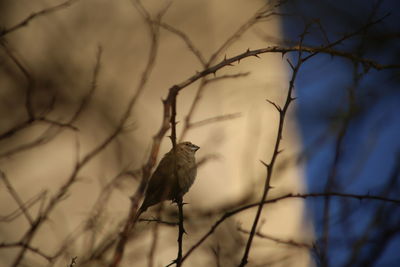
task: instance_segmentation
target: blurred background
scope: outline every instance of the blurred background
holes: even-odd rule
[[[0,171],[0,266],[72,266],[75,256],[76,266],[108,266],[113,254],[116,241],[129,213],[130,200],[141,181],[141,168],[150,156],[153,138],[161,126],[163,115],[163,103],[170,87],[185,81],[203,69],[250,50],[275,46],[296,49],[301,34],[309,27],[302,46],[314,48],[325,47],[342,53],[326,51],[315,55],[302,65],[295,82],[296,101],[291,104],[286,115],[279,155],[274,165],[269,199],[288,196],[278,201],[265,205],[251,249],[248,266],[396,266],[399,228],[399,141],[400,128],[397,116],[399,97],[399,48],[398,15],[395,1],[373,1],[367,5],[361,1],[263,1],[259,0],[127,1],[84,0],[68,1],[4,1],[0,2],[0,76]],[[293,73],[287,61],[297,62],[297,51],[289,53],[268,53],[246,58],[200,79],[180,92],[177,99],[178,140],[188,140],[202,147],[197,153],[199,169],[196,181],[185,197],[185,220],[184,253],[190,250],[224,214],[260,200],[267,172],[260,160],[268,163],[273,155],[280,115],[267,99],[283,107]],[[156,206],[143,214],[131,235],[120,266],[166,266],[177,257],[177,228],[162,222],[176,222],[177,206],[165,201],[161,214]],[[187,266],[236,266],[240,263],[257,208],[248,208],[222,221],[212,233],[183,263]],[[170,138],[163,137],[157,161],[171,148]],[[334,45],[330,45],[347,34],[355,33]],[[382,65],[372,65],[363,59],[372,60]],[[348,195],[331,196],[330,191]],[[379,196],[385,199],[372,199],[368,196]],[[291,194],[300,194],[304,197],[294,198]],[[306,193],[319,193],[313,198]]]
[[[399,25],[400,18],[397,1],[308,1],[289,1],[284,9],[292,15],[283,20],[286,38],[291,40],[304,30],[304,24],[313,22],[306,40],[307,45],[316,47],[329,44],[352,32],[359,31],[360,35],[340,43],[337,49],[360,58],[367,58],[383,64],[394,66],[386,69],[371,68],[366,64],[327,55],[316,56],[305,65],[297,81],[298,89],[297,116],[306,165],[305,176],[308,192],[332,191],[353,194],[369,194],[398,199],[400,194],[399,174],[400,170],[400,121],[398,116],[400,99],[398,63],[400,59]],[[400,262],[400,258],[397,252],[400,245],[400,211],[399,204],[344,198],[307,199],[307,213],[313,219],[319,256],[318,264],[325,266],[397,266]]]

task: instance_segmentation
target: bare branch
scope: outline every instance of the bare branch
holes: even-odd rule
[[[400,205],[400,199],[387,198],[387,197],[371,195],[369,194],[351,194],[336,192],[326,192],[322,193],[295,194],[291,193],[274,198],[266,200],[262,203],[265,205],[279,202],[283,200],[292,199],[298,199],[317,198],[329,196],[334,197],[347,198],[359,200],[369,200],[380,201]],[[259,202],[251,204],[245,205],[228,212],[224,213],[212,226],[185,254],[182,259],[183,262],[189,257],[191,253],[195,250],[210,236],[211,236],[222,222],[231,217],[246,210],[259,206]]]
[[[20,242],[10,243],[0,243],[0,249],[3,248],[18,247],[22,247],[40,256],[50,262],[53,260],[53,257],[47,255],[37,248],[30,246],[27,244],[21,241]]]
[[[187,35],[183,32],[179,30],[172,26],[165,23],[160,23],[160,26],[170,32],[175,34],[181,38],[185,43],[189,49],[197,58],[204,68],[205,66],[206,68],[207,63],[199,49],[197,48]]]
[[[255,234],[255,236],[273,241],[280,244],[283,244],[291,246],[304,248],[309,249],[313,249],[314,245],[315,244],[309,244],[304,242],[300,242],[292,240],[286,240],[269,235],[264,234],[258,231]],[[250,231],[249,231],[242,229],[244,228],[238,227],[238,231],[242,232],[243,233],[250,234]]]
[[[0,170],[0,178],[2,179],[6,186],[9,192],[14,199],[16,203],[17,203],[19,208],[23,213],[28,221],[32,226],[33,222],[33,219],[29,213],[29,212],[18,194],[14,188],[9,181],[5,174]]]
[[[241,113],[234,113],[230,114],[217,116],[199,121],[191,123],[190,122],[189,128],[194,128],[199,127],[213,123],[218,122],[229,120],[233,119],[238,118],[241,116]]]
[[[42,16],[44,16],[63,9],[68,7],[78,1],[79,0],[68,0],[60,4],[56,5],[52,7],[46,8],[40,11],[31,13],[31,14],[20,22],[13,26],[0,32],[0,37],[3,37],[10,33],[11,33],[23,27],[28,25],[31,21]]]

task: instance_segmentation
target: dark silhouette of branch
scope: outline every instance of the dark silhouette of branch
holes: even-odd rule
[[[286,199],[290,199],[297,198],[301,199],[314,198],[326,197],[326,196],[356,199],[360,201],[365,200],[370,200],[381,201],[389,203],[394,203],[400,206],[400,199],[394,199],[381,196],[377,196],[368,194],[351,194],[336,192],[324,192],[322,193],[294,194],[290,193],[285,195],[270,199],[264,201],[263,204],[270,204],[279,202]],[[228,212],[224,213],[211,227],[182,257],[182,261],[186,260],[194,250],[196,250],[208,237],[212,235],[219,225],[227,219],[239,213],[254,207],[258,207],[260,203],[254,203],[240,207]]]
[[[247,265],[249,255],[253,240],[262,211],[266,199],[269,191],[272,187],[271,184],[271,180],[276,160],[281,151],[280,149],[280,145],[282,138],[283,130],[286,114],[291,103],[295,99],[291,96],[294,89],[294,83],[301,66],[304,62],[302,55],[302,48],[303,41],[308,29],[308,25],[302,34],[301,33],[299,44],[299,50],[297,59],[297,63],[294,67],[288,59],[288,61],[292,69],[292,76],[289,85],[286,100],[282,109],[274,103],[270,101],[269,102],[275,107],[279,114],[279,124],[276,138],[272,156],[271,160],[267,163],[261,162],[265,165],[267,173],[263,192],[250,233],[243,256],[240,264],[238,265],[241,267]]]

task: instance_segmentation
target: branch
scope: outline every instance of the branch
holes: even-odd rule
[[[274,168],[276,160],[280,152],[280,144],[282,139],[283,129],[287,111],[293,99],[292,97],[292,93],[294,89],[294,83],[301,66],[304,62],[302,59],[302,52],[301,47],[306,33],[308,29],[307,25],[304,31],[300,38],[299,45],[300,48],[298,54],[297,62],[296,66],[292,67],[292,76],[289,85],[286,100],[283,108],[278,107],[277,104],[270,101],[269,102],[275,106],[278,111],[279,117],[279,124],[274,147],[272,157],[268,164],[263,163],[266,167],[267,174],[265,180],[264,188],[253,223],[243,256],[240,264],[238,265],[241,267],[245,266],[248,262],[248,259],[253,240],[262,211],[264,203],[271,188],[271,181]]]
[[[203,126],[209,124],[222,121],[229,120],[233,119],[238,118],[241,116],[241,113],[234,113],[230,114],[217,116],[199,121],[195,122],[189,124],[189,128],[194,128]]]
[[[53,259],[54,258],[48,255],[47,255],[41,251],[37,248],[32,247],[25,243],[21,241],[20,242],[10,243],[0,243],[0,248],[18,247],[22,247],[44,258],[45,259],[49,262],[51,262]]]
[[[283,244],[291,246],[300,247],[308,249],[313,249],[315,245],[311,244],[305,243],[292,240],[286,240],[261,233],[258,230],[255,234],[255,236],[273,241],[280,244]],[[243,233],[250,234],[250,231],[245,230],[240,227],[238,227],[238,231],[242,232]]]
[[[14,199],[16,203],[17,203],[19,208],[25,216],[28,221],[32,226],[33,222],[33,219],[29,213],[28,210],[16,191],[9,181],[5,174],[0,169],[0,178],[2,179],[6,186],[9,192]]]
[[[348,198],[352,199],[363,200],[370,200],[381,201],[395,204],[400,205],[400,199],[394,199],[380,196],[376,196],[367,194],[362,195],[360,194],[351,194],[336,192],[327,192],[325,193],[319,193],[297,194],[293,194],[291,193],[274,198],[267,200],[263,201],[263,205],[276,203],[286,199],[293,199],[300,198],[298,199],[316,198],[329,196],[334,197]],[[220,224],[229,218],[237,214],[252,208],[259,206],[259,202],[255,203],[246,205],[225,213],[214,223],[211,227],[185,254],[182,259],[182,261],[186,260],[194,250],[196,250],[207,238],[213,234]]]
[[[142,179],[135,193],[130,197],[131,203],[128,216],[122,232],[120,233],[110,267],[117,267],[120,263],[122,259],[129,234],[133,229],[139,214],[137,212],[139,202],[143,195],[144,194],[147,182],[150,177],[152,168],[154,167],[161,142],[161,140],[168,128],[168,120],[169,116],[164,115],[164,120],[158,135],[153,137],[153,143],[149,158],[146,164],[143,165],[142,170]],[[169,6],[168,4],[157,16],[154,20],[147,11],[141,4],[140,0],[131,1],[144,20],[148,27],[151,39],[151,45],[148,60],[135,93],[128,104],[127,110],[122,117],[118,129],[102,144],[105,148],[120,132],[123,126],[129,117],[133,107],[144,90],[146,84],[154,66],[157,55],[159,44],[159,25],[162,18]],[[164,105],[164,113],[169,113],[169,109],[166,109],[166,105]]]
[[[195,55],[202,65],[204,67],[208,66],[207,65],[206,61],[201,53],[199,49],[196,48],[194,44],[187,35],[183,32],[177,29],[172,26],[165,23],[159,23],[160,26],[166,30],[177,35],[178,36],[183,40],[191,52]]]
[[[30,22],[36,18],[52,13],[70,6],[79,0],[68,0],[58,5],[44,9],[40,11],[31,13],[31,14],[20,22],[13,26],[0,32],[0,37],[3,37],[10,33],[11,33],[23,27],[28,25]]]

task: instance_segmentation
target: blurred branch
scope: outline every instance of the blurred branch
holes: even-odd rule
[[[163,221],[165,220],[157,219],[139,219],[139,221],[144,222],[154,222],[159,224],[163,224],[167,226],[178,226],[179,223],[175,222]]]
[[[304,248],[309,249],[313,249],[314,245],[312,244],[305,243],[292,240],[286,240],[279,238],[274,237],[270,235],[264,234],[258,231],[255,234],[255,236],[265,239],[273,241],[277,243],[291,246]],[[250,231],[248,231],[240,227],[238,227],[238,231],[239,231],[246,234],[250,234]]]
[[[6,42],[1,42],[0,40],[0,44],[3,48],[7,54],[17,67],[20,71],[25,77],[27,83],[25,89],[25,106],[28,117],[28,121],[32,121],[34,118],[34,111],[32,103],[32,97],[34,85],[35,81],[30,72],[18,58],[14,53],[8,46]]]
[[[207,84],[223,80],[227,79],[236,78],[245,77],[249,75],[251,73],[249,72],[243,72],[245,73],[228,74],[215,77],[211,78],[209,78],[205,81]]]
[[[234,114],[230,114],[217,116],[199,121],[191,123],[190,122],[189,128],[194,128],[199,127],[213,123],[238,118],[241,116],[241,113],[232,113]]]
[[[130,233],[134,227],[137,217],[138,204],[144,193],[147,182],[151,174],[151,170],[155,164],[162,137],[169,127],[168,125],[169,121],[165,119],[164,115],[164,120],[160,130],[160,135],[153,137],[153,146],[148,161],[142,168],[142,179],[135,193],[130,197],[131,203],[128,216],[122,231],[120,232],[114,254],[111,262],[110,267],[117,267],[122,259],[127,241]],[[152,18],[145,8],[141,4],[140,0],[131,1],[136,9],[141,15],[148,27],[151,39],[151,44],[148,59],[135,93],[129,102],[128,107],[121,120],[118,128],[108,139],[104,141],[103,146],[107,146],[118,134],[129,117],[133,107],[144,89],[150,74],[154,66],[157,55],[159,44],[159,25],[162,18],[169,6],[168,5],[158,13],[155,19]],[[169,114],[169,110],[163,110]]]
[[[205,67],[207,66],[207,63],[202,54],[200,50],[199,50],[185,33],[177,29],[172,26],[165,23],[160,23],[159,25],[163,28],[170,32],[175,34],[181,38],[185,43],[189,49],[197,58],[204,68]]]
[[[33,219],[29,213],[28,209],[27,208],[14,188],[9,181],[4,172],[0,170],[0,178],[2,179],[6,186],[9,192],[15,201],[18,205],[19,208],[25,216],[28,221],[32,226],[33,222]]]
[[[19,207],[15,210],[9,214],[4,216],[0,216],[0,221],[3,222],[9,222],[14,220],[22,214],[24,214],[22,207],[26,209],[24,210],[27,210],[39,201],[44,199],[47,193],[47,191],[43,191],[25,202]]]
[[[255,24],[265,19],[274,15],[280,15],[272,10],[279,7],[279,3],[278,5],[274,5],[274,1],[271,1],[266,4],[265,4],[249,19],[244,23],[228,38],[226,40],[211,56],[208,62],[209,62],[209,64],[215,63],[214,62],[221,53],[228,48],[237,40],[248,30]]]
[[[102,49],[99,45],[96,55],[96,60],[93,72],[92,79],[89,91],[83,98],[79,106],[75,112],[70,119],[66,122],[60,122],[50,119],[49,119],[44,116],[36,116],[36,118],[32,112],[32,117],[30,117],[22,123],[18,124],[0,135],[0,140],[11,137],[18,132],[33,126],[34,124],[39,123],[45,123],[50,125],[39,137],[32,141],[18,146],[11,149],[0,154],[0,158],[3,157],[9,157],[16,154],[49,142],[61,132],[60,130],[64,128],[69,129],[76,131],[79,129],[73,125],[88,106],[89,103],[92,98],[94,93],[97,88],[97,80],[101,65]]]
[[[37,248],[32,247],[22,241],[18,242],[10,243],[0,243],[0,249],[3,248],[18,247],[22,247],[40,256],[50,262],[53,260],[53,257],[47,255]]]
[[[42,16],[44,16],[63,9],[68,7],[78,1],[79,0],[69,0],[57,5],[54,5],[56,6],[46,8],[40,11],[31,13],[30,15],[15,25],[7,29],[0,31],[0,37],[3,37],[10,33],[11,33],[23,27],[28,25],[31,21]]]
[[[154,265],[154,260],[156,253],[157,245],[159,237],[159,224],[157,223],[153,225],[152,241],[150,249],[148,256],[148,267],[153,267]],[[160,204],[157,211],[157,216],[160,217],[163,209],[163,204]]]
[[[70,187],[76,182],[79,171],[90,161],[92,157],[97,154],[92,151],[87,154],[81,161],[78,158],[72,172],[68,179],[64,183],[50,200],[48,204],[32,223],[31,226],[23,236],[21,240],[25,242],[28,246],[42,224],[49,216],[52,211],[56,207],[58,203],[63,200],[67,193]],[[90,98],[94,91],[96,82],[93,82],[97,78],[97,74],[99,70],[101,55],[101,49],[98,49],[94,71],[92,85],[87,97],[82,102],[80,107],[70,121],[70,123],[76,120],[83,110],[82,106],[86,107],[88,102]],[[46,131],[40,138],[33,142],[20,147],[19,149],[30,147],[34,147],[42,142],[44,142],[52,137],[48,135],[46,135]],[[18,266],[22,260],[25,254],[27,248],[23,247],[17,256],[12,266]],[[51,127],[47,130],[47,131],[51,131]],[[95,148],[94,151],[98,151]]]
[[[73,258],[72,256],[71,261],[68,267],[72,267],[76,265],[77,261],[76,263],[77,257],[77,256],[74,257]]]

